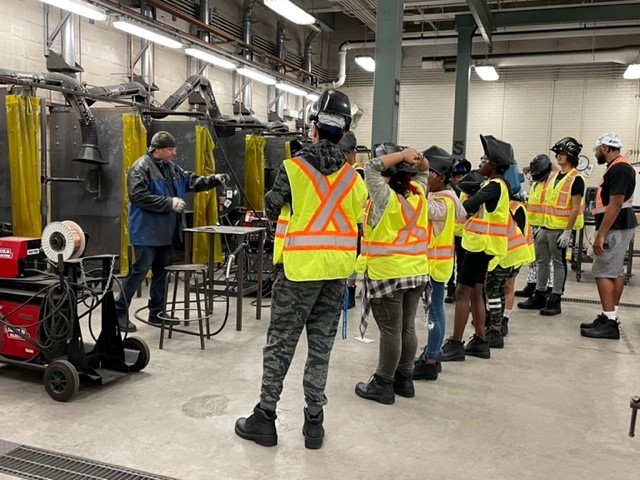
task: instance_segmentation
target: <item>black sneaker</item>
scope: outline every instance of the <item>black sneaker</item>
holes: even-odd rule
[[[490,348],[500,348],[498,349],[504,348],[504,340],[501,331],[496,330],[492,328],[489,328],[486,333],[486,339],[488,343]]]
[[[490,358],[490,349],[488,341],[474,334],[470,340],[464,348],[465,355],[475,356],[479,358],[488,359]]]
[[[421,356],[415,361],[414,366],[413,378],[416,380],[436,380],[438,377],[438,365],[436,364],[429,363]]]
[[[509,318],[505,317],[503,317],[502,320],[501,333],[503,337],[506,337],[508,334],[509,330],[508,326]]]
[[[597,326],[601,323],[607,320],[608,318],[603,312],[596,317],[594,321],[588,323],[584,322],[580,324],[580,328],[583,329],[589,329]]]
[[[347,308],[350,309],[354,308],[356,303],[355,301],[356,295],[356,286],[347,286]]]
[[[464,342],[457,340],[453,339],[451,336],[444,344],[441,351],[440,359],[442,362],[453,361],[465,361],[465,355]]]
[[[322,447],[324,435],[323,421],[324,417],[323,410],[321,410],[319,414],[311,416],[307,408],[304,408],[304,423],[302,432],[305,439],[305,447],[308,449],[318,449]]]
[[[275,423],[277,416],[274,411],[263,410],[258,403],[254,409],[253,413],[248,417],[242,417],[237,419],[235,425],[235,433],[242,438],[253,441],[262,446],[270,447],[277,445],[277,433]]]
[[[540,314],[546,316],[552,316],[557,315],[561,313],[561,295],[551,293],[547,299],[546,305],[540,310]]]
[[[444,302],[448,304],[449,304],[455,303],[455,288],[447,288],[447,291]]]
[[[137,331],[137,329],[136,325],[131,322],[128,318],[127,314],[125,313],[123,314],[119,314],[117,315],[118,321],[120,328],[121,331],[126,332],[133,332]]]
[[[393,382],[393,389],[394,393],[403,397],[407,398],[411,398],[415,397],[415,390],[412,375],[406,375],[396,370]]]
[[[149,313],[148,319],[148,323],[159,326],[162,324],[162,320],[158,316],[158,314],[154,313]],[[176,325],[180,324],[180,320],[174,317],[172,317],[165,313],[165,326],[170,325]]]
[[[536,286],[536,282],[529,282],[531,283],[527,283],[525,287],[521,290],[515,291],[515,293],[514,293],[516,297],[523,297],[527,298],[533,295],[535,291]]]
[[[581,329],[581,335],[587,337],[593,338],[610,339],[616,339],[616,340],[620,338],[619,327],[617,321],[606,318],[606,319],[594,327],[590,328]]]
[[[395,395],[392,382],[385,382],[382,378],[375,374],[371,378],[368,383],[360,382],[355,386],[355,393],[359,396],[363,398],[376,401],[380,403],[389,405],[395,403]]]

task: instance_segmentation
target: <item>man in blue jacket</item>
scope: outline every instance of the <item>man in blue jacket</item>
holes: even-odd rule
[[[128,173],[127,182],[129,201],[129,237],[135,251],[135,262],[123,283],[122,290],[116,301],[116,310],[121,329],[130,332],[137,330],[136,326],[127,319],[127,310],[133,296],[150,268],[152,272],[150,291],[148,322],[156,325],[161,323],[157,316],[163,309],[167,273],[164,268],[172,264],[172,260],[174,239],[179,239],[181,230],[185,225],[184,212],[186,204],[183,198],[188,191],[196,192],[209,190],[227,181],[229,177],[225,173],[201,177],[192,172],[186,171],[173,162],[177,152],[175,137],[166,131],[159,131],[152,137],[148,151],[133,164]]]

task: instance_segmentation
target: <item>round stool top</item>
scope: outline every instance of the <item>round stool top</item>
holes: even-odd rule
[[[165,271],[184,272],[193,272],[206,271],[208,267],[203,264],[179,264],[177,265],[172,265],[165,267]]]

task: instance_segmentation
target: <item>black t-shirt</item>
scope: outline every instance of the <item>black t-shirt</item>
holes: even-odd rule
[[[576,196],[574,195],[579,195],[583,196],[585,191],[585,184],[584,179],[580,176],[576,176],[572,184],[571,191],[571,197]],[[566,173],[558,173],[555,179],[554,189],[560,181],[566,176]]]
[[[477,193],[463,203],[463,205],[468,214],[474,214],[479,211],[480,207],[484,204],[487,212],[493,212],[497,206],[501,195],[501,186],[496,182],[489,181]],[[507,189],[510,195],[510,190],[507,182]]]
[[[636,183],[636,171],[628,163],[617,163],[607,169],[603,177],[601,194],[601,198],[604,206],[608,206],[611,195],[624,195],[624,200],[631,198],[634,194]],[[633,208],[623,208],[619,213],[610,230],[621,230],[634,228],[637,224]],[[598,230],[604,217],[604,213],[595,214],[595,226]]]
[[[512,216],[518,227],[523,234],[525,233],[526,216],[524,207],[522,206],[518,206],[518,208],[512,214]]]

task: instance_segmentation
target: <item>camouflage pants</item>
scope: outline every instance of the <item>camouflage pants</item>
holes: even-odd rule
[[[308,351],[304,372],[303,387],[307,406],[321,406],[327,403],[325,392],[329,361],[338,326],[345,287],[345,281],[341,279],[337,280],[294,282],[282,275],[275,281],[272,292],[271,318],[263,354],[263,374],[260,401],[261,407],[274,411],[283,389],[283,382],[292,360],[302,330],[306,327]]]
[[[486,323],[495,326],[501,326],[505,301],[505,283],[513,271],[513,267],[507,268],[503,268],[497,265],[495,269],[487,273],[485,289],[490,316],[490,322]]]

